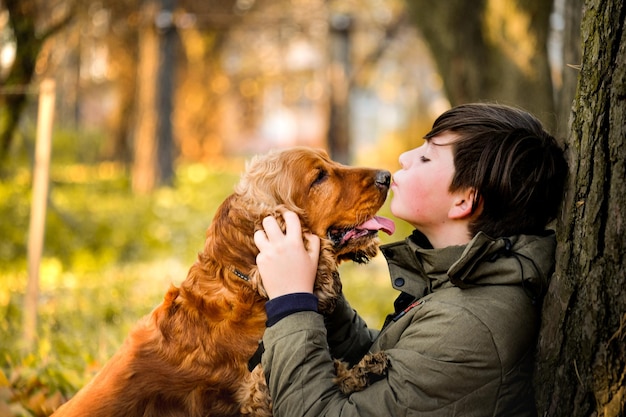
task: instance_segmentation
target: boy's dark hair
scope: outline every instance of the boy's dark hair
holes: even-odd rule
[[[551,220],[556,219],[563,196],[568,169],[563,151],[553,136],[546,132],[537,118],[523,110],[503,105],[478,103],[461,105],[448,110],[436,119],[431,130],[424,138],[429,139],[447,131],[452,132],[458,136],[452,144],[455,172],[450,188],[451,192],[466,189],[474,189],[476,193],[474,211],[481,200],[483,204],[482,212],[469,227],[472,236],[481,231],[493,237],[508,236],[519,234],[540,234]]]

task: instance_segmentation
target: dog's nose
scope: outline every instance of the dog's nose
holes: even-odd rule
[[[382,188],[387,188],[390,186],[391,178],[391,173],[385,170],[381,170],[376,173],[375,182],[377,187]]]

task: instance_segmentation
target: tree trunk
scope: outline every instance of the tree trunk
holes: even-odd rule
[[[479,0],[475,1],[453,0],[435,2],[427,0],[406,1],[412,12],[413,18],[430,48],[442,78],[446,94],[452,105],[478,101],[493,101],[521,106],[538,116],[551,131],[555,126],[554,103],[547,49],[547,42],[552,2],[543,0],[518,1],[514,0]]]
[[[171,185],[174,173],[173,164],[172,99],[173,93],[173,72],[175,60],[175,45],[176,37],[173,16],[174,0],[161,0],[159,8],[154,1],[149,0],[144,7],[144,16],[139,35],[139,49],[140,49],[138,82],[137,117],[135,133],[135,156],[133,168],[133,190],[140,193],[148,193],[160,185]]]
[[[135,117],[134,113],[137,98],[139,50],[138,28],[125,25],[125,30],[121,31],[115,36],[108,36],[107,41],[107,46],[115,58],[117,65],[125,70],[117,72],[114,85],[117,92],[118,102],[114,108],[111,120],[111,133],[104,151],[104,157],[108,159],[123,162],[126,167],[130,167],[132,162],[132,153],[131,149]],[[125,19],[131,11],[125,8],[113,10],[113,21]],[[140,3],[138,0],[126,1],[127,7],[138,8]]]
[[[581,28],[583,45],[581,73],[573,109],[573,120],[569,143],[571,156],[570,187],[564,206],[562,221],[558,226],[559,244],[556,269],[544,305],[537,363],[536,378],[539,415],[556,416],[623,416],[626,408],[626,242],[626,219],[623,207],[626,203],[626,167],[624,156],[626,140],[626,6],[622,0],[590,0],[586,2]]]
[[[27,103],[26,91],[34,76],[37,58],[46,39],[65,27],[70,21],[74,14],[75,3],[71,2],[69,11],[42,29],[39,21],[41,12],[37,2],[33,0],[4,0],[4,6],[9,13],[9,24],[14,33],[17,49],[14,61],[7,77],[2,85],[10,94],[0,94],[0,161],[8,155],[13,139],[14,132],[18,125],[20,117]]]
[[[29,86],[34,74],[36,60],[43,43],[43,39],[36,35],[36,29],[37,3],[32,0],[5,0],[5,6],[9,13],[9,23],[13,31],[18,49],[11,69],[3,85],[7,87],[13,87],[17,90],[7,95],[0,95],[0,158],[4,158],[9,154],[14,132],[18,125],[20,116],[27,102],[27,97],[24,90]]]
[[[350,34],[352,23],[351,18],[346,15],[336,15],[331,20],[330,44],[331,52],[331,61],[329,75],[330,79],[329,114],[329,123],[327,136],[330,155],[332,159],[344,164],[348,164],[352,161],[350,138],[350,113],[349,106],[350,82],[349,78],[350,68]]]
[[[153,190],[157,183],[157,143],[156,136],[157,118],[155,104],[157,100],[158,39],[154,25],[154,21],[156,14],[155,4],[150,2],[143,9],[143,17],[139,31],[139,48],[136,123],[134,133],[134,160],[132,170],[132,186],[134,191],[138,193],[147,193]]]
[[[172,185],[174,177],[174,146],[172,121],[173,111],[174,72],[176,57],[176,27],[173,19],[176,0],[161,0],[161,10],[157,21],[160,22],[158,27],[160,36],[159,42],[159,60],[157,90],[158,94],[157,111],[157,156],[159,185]]]

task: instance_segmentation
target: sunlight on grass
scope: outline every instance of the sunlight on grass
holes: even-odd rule
[[[387,270],[387,266],[382,256],[380,254],[366,265],[361,265],[350,263],[344,264],[340,266],[340,271],[344,294],[353,308],[357,310],[361,316],[365,319],[369,328],[380,329],[387,314],[392,312],[393,304],[394,299],[398,296],[398,292],[392,288]]]

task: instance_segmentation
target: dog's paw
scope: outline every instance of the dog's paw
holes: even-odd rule
[[[362,391],[363,389],[386,376],[390,366],[389,357],[382,351],[372,354],[368,354],[358,363],[354,367],[350,368],[343,362],[336,360],[334,364],[335,366],[336,377],[334,381],[343,393],[348,395],[354,392]]]
[[[269,390],[266,384],[262,368],[259,364],[248,376],[238,391],[240,407],[240,414],[243,416],[266,417],[272,417],[272,402]]]

